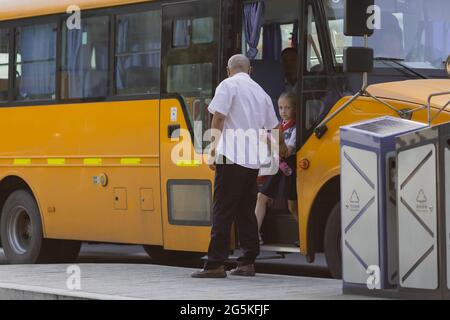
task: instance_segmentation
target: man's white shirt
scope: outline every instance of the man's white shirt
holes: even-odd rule
[[[237,164],[252,169],[260,169],[261,165],[259,150],[260,133],[262,129],[270,130],[278,126],[279,121],[276,115],[272,101],[266,92],[246,73],[240,72],[220,83],[216,90],[215,95],[208,108],[209,112],[213,114],[218,112],[226,116],[221,137],[217,147],[217,155],[222,155]]]

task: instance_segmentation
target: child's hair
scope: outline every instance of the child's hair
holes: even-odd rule
[[[287,92],[283,92],[280,96],[279,99],[284,99],[288,100],[292,107],[294,107],[294,111],[296,111],[297,101],[297,96],[296,94],[292,92],[286,91]]]

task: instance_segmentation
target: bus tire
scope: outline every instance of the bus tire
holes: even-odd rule
[[[11,193],[8,197],[2,210],[0,225],[0,231],[3,248],[8,263],[13,264],[23,264],[46,263],[51,261],[52,255],[58,244],[57,240],[49,240],[43,238],[43,231],[41,218],[38,206],[35,199],[28,191],[22,190],[18,190]]]
[[[338,279],[342,279],[342,257],[341,234],[341,221],[340,202],[338,202],[333,208],[328,218],[325,229],[324,242],[324,247],[325,255],[328,267],[331,274],[333,278]]]

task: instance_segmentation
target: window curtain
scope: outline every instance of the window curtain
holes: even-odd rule
[[[176,20],[174,23],[173,46],[176,47],[188,47],[190,44],[190,37],[189,30],[191,27],[191,20],[185,19],[183,20]]]
[[[263,56],[264,60],[279,61],[281,57],[282,45],[281,27],[279,23],[270,24],[264,25],[263,30]]]
[[[108,39],[104,39],[104,35],[101,28],[103,28],[107,36],[108,25],[101,22],[97,23],[87,23],[83,24],[80,30],[67,30],[67,62],[66,69],[68,73],[68,98],[79,98],[102,97],[107,95],[107,81],[109,66],[108,43]],[[105,19],[103,18],[93,18],[96,19]]]
[[[119,89],[124,89],[126,85],[126,70],[132,66],[135,62],[127,56],[122,56],[117,58],[116,75],[116,87]],[[117,53],[121,54],[122,53],[126,52],[127,48],[128,30],[129,32],[130,21],[129,17],[122,17],[119,22],[119,27],[117,33]]]
[[[255,58],[258,52],[257,46],[259,42],[264,10],[264,3],[265,2],[261,1],[245,4],[243,9],[244,13],[244,27],[246,42],[249,48],[246,55],[251,61]]]
[[[53,95],[55,92],[55,81],[56,67],[55,63],[56,55],[56,35],[55,26],[47,24],[20,28],[20,47],[18,51],[20,55],[19,67],[21,68],[21,75],[19,89],[20,98],[26,99],[36,97],[42,97],[48,95]]]
[[[82,37],[83,29],[86,30],[86,26],[82,25],[82,30],[72,29],[74,30],[67,30],[67,38],[66,53],[67,61],[66,68],[68,79],[68,94],[67,98],[79,98],[83,97],[84,89],[84,74],[88,68],[88,61],[82,53]]]

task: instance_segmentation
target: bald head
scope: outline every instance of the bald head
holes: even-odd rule
[[[250,71],[250,61],[245,55],[241,54],[237,54],[235,55],[234,55],[229,59],[228,64],[229,75],[232,76],[237,73],[242,72],[249,73]]]

